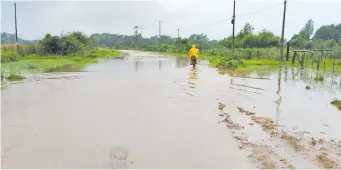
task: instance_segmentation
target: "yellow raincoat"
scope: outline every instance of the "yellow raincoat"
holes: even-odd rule
[[[192,44],[192,48],[189,50],[188,55],[189,61],[191,57],[194,56],[196,57],[196,61],[198,62],[198,59],[199,51],[194,44],[193,46]]]

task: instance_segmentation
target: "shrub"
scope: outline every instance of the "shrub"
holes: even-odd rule
[[[25,77],[17,74],[16,73],[12,73],[6,78],[10,81],[19,81],[25,79]]]
[[[1,60],[2,64],[4,62],[9,62],[18,61],[21,57],[18,53],[14,52],[2,52],[1,55]]]

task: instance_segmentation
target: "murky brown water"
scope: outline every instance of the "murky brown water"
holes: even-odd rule
[[[192,73],[185,62],[177,58],[159,57],[155,54],[140,52],[130,52],[132,56],[125,60],[108,60],[88,67],[84,73],[42,74],[28,80],[24,83],[13,85],[2,92],[2,168],[256,168],[255,164],[250,162],[247,157],[249,152],[239,149],[238,143],[232,136],[229,129],[216,122],[221,120],[217,106],[218,102],[226,104],[225,111],[231,113],[236,121],[242,124],[249,124],[249,120],[239,114],[237,108],[239,106],[275,120],[281,126],[309,131],[310,135],[341,140],[340,132],[341,112],[330,104],[331,100],[341,96],[339,82],[340,77],[325,77],[324,85],[310,80],[310,73],[303,73],[299,70],[283,69],[279,72],[261,73],[244,73],[234,77],[219,74],[202,62],[196,75]],[[259,129],[244,127],[251,141],[263,141],[266,137]],[[308,91],[304,88],[308,84],[313,88]],[[143,59],[133,60],[137,56],[144,56]],[[302,165],[308,167],[309,162]],[[258,79],[261,74],[264,79]]]

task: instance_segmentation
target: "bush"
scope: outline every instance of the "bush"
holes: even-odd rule
[[[21,55],[17,54],[19,53],[13,52],[2,52],[1,55],[1,61],[2,63],[7,62],[11,62],[20,60],[21,57],[22,59]]]
[[[25,79],[25,77],[17,74],[16,73],[12,73],[6,78],[10,81],[19,81]]]

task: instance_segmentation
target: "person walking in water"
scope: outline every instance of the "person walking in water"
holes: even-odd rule
[[[192,66],[193,64],[193,70],[196,69],[196,64],[198,64],[198,58],[199,52],[198,47],[197,49],[195,45],[192,45],[192,48],[189,50],[188,54],[188,58],[191,64]]]

